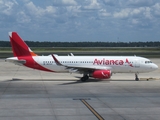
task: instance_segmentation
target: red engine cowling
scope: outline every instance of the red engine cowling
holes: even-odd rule
[[[96,70],[92,73],[92,77],[100,79],[109,79],[111,76],[111,71],[109,70]]]

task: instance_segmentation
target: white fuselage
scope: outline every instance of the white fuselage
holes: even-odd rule
[[[108,70],[108,69],[112,71],[112,73],[137,73],[150,72],[155,70],[159,67],[156,64],[152,63],[149,59],[141,57],[133,56],[56,56],[56,57],[61,64],[65,66],[60,66],[56,64],[56,63],[51,55],[47,56],[33,56],[33,58],[37,63],[46,68],[55,72],[70,72],[70,69],[66,69],[65,65],[70,66],[83,66],[86,68],[91,66],[97,69],[104,69]]]

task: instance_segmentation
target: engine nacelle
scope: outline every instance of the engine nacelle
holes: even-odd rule
[[[109,70],[96,70],[92,73],[92,77],[100,79],[109,79],[111,76],[111,71]]]

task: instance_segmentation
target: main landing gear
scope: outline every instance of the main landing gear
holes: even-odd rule
[[[87,75],[83,75],[83,77],[81,79],[82,82],[84,82],[89,79],[89,76]]]
[[[138,74],[139,73],[135,73],[135,80],[138,81],[139,81]]]

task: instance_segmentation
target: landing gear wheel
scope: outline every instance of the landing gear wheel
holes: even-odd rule
[[[82,77],[81,80],[83,82],[84,82],[90,78],[86,75]]]
[[[135,76],[135,80],[138,81],[139,81],[138,74],[136,72]]]

